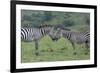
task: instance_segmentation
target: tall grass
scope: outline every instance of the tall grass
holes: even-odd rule
[[[34,42],[21,42],[21,61],[22,63],[33,62],[37,62],[52,61],[62,61],[77,60],[85,60],[90,59],[90,54],[88,53],[87,55],[83,53],[87,52],[86,51],[86,47],[85,49],[84,44],[80,45],[77,45],[76,43],[76,49],[74,50],[70,42],[67,40],[63,38],[62,38],[56,42],[55,42],[50,39],[51,38],[47,36],[43,38],[39,41],[39,47],[38,51],[40,55],[38,56],[35,55],[35,46]],[[75,54],[74,56],[73,52],[77,52],[76,56]]]

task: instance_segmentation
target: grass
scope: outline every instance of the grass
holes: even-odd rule
[[[86,50],[83,43],[83,45],[77,45],[76,43],[76,47],[75,51],[72,47],[71,43],[69,43],[69,41],[63,38],[62,38],[56,42],[54,42],[50,39],[51,38],[47,36],[43,38],[42,38],[39,43],[39,47],[38,51],[40,55],[38,56],[35,55],[35,47],[34,42],[21,42],[21,62],[24,63],[37,62],[52,61],[62,61],[77,60],[85,60],[90,59],[90,55],[88,51],[88,54],[85,54]],[[72,53],[77,52],[77,54],[75,55]]]

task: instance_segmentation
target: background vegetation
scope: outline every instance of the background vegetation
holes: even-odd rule
[[[40,55],[38,56],[39,57],[35,56],[35,48],[34,41],[32,42],[21,42],[21,52],[22,56],[21,61],[26,63],[27,62],[32,62],[49,61],[62,61],[67,60],[65,61],[70,60],[85,60],[90,58],[90,54],[88,53],[87,55],[83,53],[87,52],[86,51],[86,47],[85,49],[84,44],[80,45],[77,45],[76,43],[76,48],[77,49],[73,50],[71,43],[67,40],[63,38],[62,38],[56,42],[53,42],[50,38],[49,36],[46,36],[40,40],[39,45],[39,51]],[[90,14],[88,13],[82,13],[68,12],[64,12],[48,11],[40,11],[36,10],[38,11],[30,10],[21,10],[21,27],[36,27],[42,24],[53,25],[64,25],[74,31],[89,31],[90,29]],[[73,52],[76,51],[77,53],[77,55],[74,55]]]
[[[66,25],[65,26],[70,28],[73,29],[80,31],[87,31],[88,30],[89,32],[90,24],[90,14],[88,13],[81,13],[75,12],[77,13],[73,12],[64,12],[50,11],[40,11],[34,10],[36,11],[30,10],[22,10],[21,13],[21,17],[22,27],[33,27],[38,26],[42,24],[53,25],[60,25],[58,24],[62,25]]]

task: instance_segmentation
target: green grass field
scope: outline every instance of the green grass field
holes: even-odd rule
[[[39,49],[38,51],[40,55],[38,56],[35,55],[35,47],[34,42],[21,42],[21,62],[24,63],[37,62],[52,61],[62,61],[77,60],[85,60],[90,59],[90,54],[88,51],[88,54],[84,54],[86,53],[86,50],[83,43],[83,45],[77,45],[76,43],[76,47],[75,51],[72,47],[71,43],[67,40],[63,38],[62,38],[56,42],[54,42],[50,39],[51,38],[47,36],[43,38],[42,38],[39,43]],[[77,54],[75,55],[72,53],[77,52]]]

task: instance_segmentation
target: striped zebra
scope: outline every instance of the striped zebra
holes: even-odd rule
[[[75,42],[77,44],[81,44],[85,43],[86,50],[87,49],[91,48],[90,47],[90,34],[87,30],[87,32],[75,32],[70,30],[70,29],[63,27],[58,27],[57,30],[55,38],[56,37],[60,37],[58,38],[59,40],[61,36],[62,37],[64,37],[64,38],[69,40],[72,45],[73,49],[75,49]]]
[[[28,42],[34,41],[35,43],[35,45],[36,53],[34,54],[39,55],[38,50],[38,43],[41,38],[47,35],[49,35],[50,36],[52,40],[57,40],[53,38],[55,37],[53,36],[54,34],[53,35],[55,28],[54,30],[54,26],[50,25],[42,25],[42,26],[30,28],[21,28],[21,41]]]

